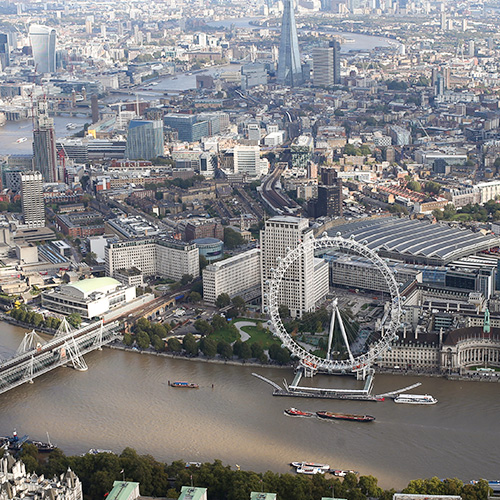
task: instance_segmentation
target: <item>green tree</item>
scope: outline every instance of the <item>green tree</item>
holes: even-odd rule
[[[169,352],[170,351],[176,353],[181,351],[182,347],[181,343],[177,338],[173,337],[171,337],[170,339],[169,337],[167,344]]]
[[[163,351],[165,348],[165,342],[162,338],[158,336],[154,336],[153,339],[152,344],[156,351]]]
[[[167,327],[160,323],[153,323],[150,330],[152,334],[161,338],[165,338],[168,332]]]
[[[209,335],[214,332],[214,329],[212,325],[207,321],[202,319],[199,319],[194,322],[194,326],[197,331],[203,335]]]
[[[149,335],[145,332],[141,330],[140,331],[136,333],[136,340],[137,346],[141,349],[147,349],[150,345],[150,339]]]
[[[364,495],[371,497],[379,498],[381,496],[382,492],[381,488],[378,485],[378,481],[376,477],[370,476],[361,476],[359,479],[358,485]]]
[[[225,329],[227,325],[227,320],[223,317],[220,315],[214,315],[212,319],[212,326],[214,330],[215,331],[219,331]]]
[[[131,346],[133,343],[133,338],[131,334],[129,333],[125,333],[123,337],[123,344],[127,346]]]
[[[251,346],[251,350],[252,358],[254,358],[259,359],[264,352],[262,346],[256,342],[254,342]]]
[[[245,311],[246,309],[246,304],[244,299],[240,296],[237,296],[232,299],[232,303],[235,308],[237,308],[240,313]]]
[[[360,153],[364,156],[370,156],[371,154],[371,150],[369,146],[365,144],[364,144],[360,146]]]
[[[227,307],[231,302],[231,300],[228,294],[226,293],[221,293],[216,299],[215,305],[220,309],[221,308]]]
[[[231,345],[227,342],[223,341],[219,341],[217,345],[217,350],[218,354],[220,354],[223,359],[230,359],[233,355],[233,350]]]
[[[422,187],[420,183],[414,180],[410,180],[406,185],[407,189],[417,192],[421,192],[422,191]]]
[[[189,300],[193,303],[197,303],[201,301],[202,299],[202,298],[201,294],[195,291],[192,291],[189,296]]]
[[[209,337],[207,337],[202,340],[201,350],[206,357],[213,358],[217,353],[217,342],[213,339]]]
[[[251,348],[246,341],[245,343],[242,343],[239,355],[239,358],[246,360],[252,357],[252,353]]]
[[[181,285],[185,285],[192,281],[193,277],[191,274],[183,274],[181,280]]]
[[[244,240],[241,234],[230,228],[227,226],[224,230],[224,245],[229,249],[233,249],[244,244]]]
[[[182,345],[187,354],[191,356],[196,356],[198,353],[198,345],[195,338],[194,338],[193,334],[189,333],[184,336]]]
[[[238,357],[240,356],[241,348],[243,344],[244,343],[240,340],[242,339],[239,339],[235,341],[232,346],[233,348],[233,354]]]
[[[202,271],[206,268],[209,263],[205,256],[204,255],[200,255],[199,258],[199,262],[200,274],[202,274]]]
[[[424,191],[428,193],[436,196],[439,195],[441,189],[441,185],[439,183],[432,181],[430,181],[426,183],[424,187]]]

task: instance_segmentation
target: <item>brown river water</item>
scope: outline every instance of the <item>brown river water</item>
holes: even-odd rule
[[[403,488],[411,479],[430,477],[457,477],[465,481],[479,478],[500,479],[500,383],[450,381],[440,378],[375,375],[374,393],[380,394],[422,381],[422,386],[411,392],[431,394],[439,400],[438,404],[430,406],[396,404],[389,400],[382,402],[366,402],[272,397],[272,387],[252,376],[255,371],[280,384],[284,378],[291,382],[294,373],[288,369],[245,367],[168,358],[105,348],[87,355],[88,372],[79,372],[70,368],[59,368],[7,393],[0,395],[0,435],[10,435],[15,428],[20,435],[29,434],[32,439],[45,440],[47,434],[67,454],[81,454],[92,448],[110,449],[119,454],[128,445],[142,454],[150,454],[159,460],[211,461],[219,459],[233,467],[237,464],[247,470],[285,472],[291,471],[288,462],[305,460],[328,463],[333,468],[355,469],[364,475],[375,475],[383,488]],[[282,410],[291,406],[310,411],[325,410],[376,416],[374,423],[362,423],[286,417]],[[24,330],[5,323],[0,323],[0,357],[11,357],[21,340]],[[353,378],[319,376],[301,383],[328,387],[359,387]],[[183,380],[199,383],[199,390],[177,389],[168,386],[168,381]]]

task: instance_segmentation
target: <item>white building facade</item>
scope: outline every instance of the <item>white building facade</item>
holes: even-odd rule
[[[231,298],[237,296],[243,296],[248,292],[257,287],[260,288],[261,282],[261,250],[257,248],[234,256],[230,258],[214,263],[206,267],[203,271],[203,292],[204,300],[210,304],[214,304],[218,296],[223,293],[227,293]]]
[[[89,319],[101,317],[105,313],[113,309],[121,307],[128,303],[133,301],[136,297],[136,290],[135,286],[130,286],[122,285],[118,280],[107,277],[102,278],[95,278],[78,281],[49,290],[42,293],[42,306],[52,311],[66,315],[74,313],[78,313],[82,318]]]
[[[286,305],[290,310],[291,315],[295,317],[313,310],[317,304],[325,298],[328,292],[328,264],[320,259],[315,259],[312,247],[300,256],[291,264],[281,282],[279,293],[279,305]],[[266,221],[265,227],[260,233],[261,249],[261,273],[263,301],[263,307],[266,308],[265,292],[266,281],[272,278],[272,270],[278,266],[278,257],[283,258],[289,250],[293,249],[303,242],[312,241],[314,237],[313,231],[309,226],[309,220],[290,216],[276,216]]]
[[[181,279],[183,275],[188,274],[194,277],[199,276],[199,251],[196,245],[167,240],[153,239],[145,239],[141,240],[131,240],[109,243],[105,250],[106,275],[114,277],[116,272],[123,269],[137,268],[146,276],[158,276],[170,278],[177,280]]]

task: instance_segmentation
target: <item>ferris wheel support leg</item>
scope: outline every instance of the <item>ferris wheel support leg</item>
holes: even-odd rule
[[[339,323],[340,328],[348,353],[350,361],[354,364],[354,358],[350,349],[350,347],[345,330],[343,322],[341,317],[340,312],[337,306],[335,306],[335,312],[336,312]]]
[[[332,312],[329,330],[328,344],[327,349],[327,354],[326,359],[331,359],[331,352],[335,322],[336,312],[338,300],[339,299],[335,298],[332,303]]]

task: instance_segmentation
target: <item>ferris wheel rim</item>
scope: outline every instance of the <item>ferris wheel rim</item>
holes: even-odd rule
[[[293,249],[288,251],[285,257],[277,259],[278,265],[276,269],[272,269],[272,277],[264,283],[268,301],[267,310],[270,318],[269,322],[274,326],[274,334],[279,337],[284,346],[288,348],[295,357],[299,358],[301,362],[315,369],[321,369],[331,371],[355,371],[370,367],[374,360],[389,347],[390,342],[397,337],[396,332],[400,325],[401,307],[401,301],[398,284],[393,274],[383,259],[366,245],[355,241],[352,237],[348,239],[342,237],[339,232],[334,238],[326,234],[322,237],[309,240],[301,243]],[[286,330],[281,319],[279,312],[278,296],[280,284],[285,273],[297,258],[306,251],[310,251],[312,246],[313,251],[317,249],[340,248],[351,250],[371,261],[384,277],[391,297],[390,316],[389,324],[383,331],[381,338],[366,352],[354,358],[354,361],[348,360],[336,360],[321,358],[309,352],[297,343]]]

